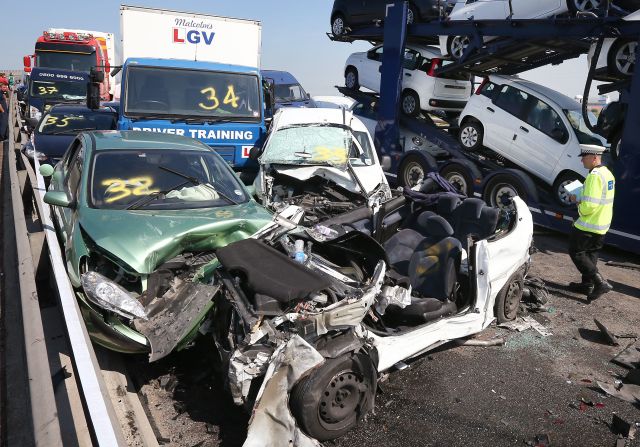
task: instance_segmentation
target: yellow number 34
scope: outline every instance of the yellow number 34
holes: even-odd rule
[[[214,110],[219,107],[220,103],[216,95],[216,91],[214,87],[205,87],[200,92],[206,96],[206,98],[210,103],[206,104],[202,102],[198,103],[199,107],[206,110]],[[233,85],[227,85],[227,92],[223,100],[223,104],[231,104],[233,108],[238,108],[238,103],[239,97],[235,93]]]

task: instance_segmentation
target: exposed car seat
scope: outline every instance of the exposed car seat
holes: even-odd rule
[[[481,199],[473,198],[468,198],[463,201],[454,210],[450,221],[454,229],[454,237],[462,242],[463,247],[468,251],[468,236],[473,235],[480,239],[490,236],[495,230],[499,215],[499,210],[495,208],[489,207]]]
[[[412,303],[404,308],[392,305],[387,308],[387,314],[392,321],[411,324],[419,324],[455,313],[457,309],[455,302],[451,300],[457,286],[457,273],[460,267],[461,243],[452,237],[453,229],[443,217],[424,214],[424,230],[428,237],[415,230],[409,229],[402,230],[392,237],[385,245],[392,267],[401,275],[407,276],[415,294],[421,295],[412,297]]]

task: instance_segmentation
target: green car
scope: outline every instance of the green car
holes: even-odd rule
[[[55,168],[45,164],[41,168],[42,175],[51,175],[50,187],[43,200],[52,206],[56,228],[63,249],[68,274],[80,304],[88,331],[95,342],[110,349],[126,353],[150,352],[150,362],[184,347],[195,337],[214,304],[212,299],[219,288],[210,280],[217,265],[216,249],[248,237],[272,221],[272,214],[255,202],[231,169],[218,154],[199,141],[181,136],[139,131],[102,131],[79,134]]]

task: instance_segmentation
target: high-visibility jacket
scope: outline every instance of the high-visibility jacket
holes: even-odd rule
[[[615,179],[612,173],[604,166],[599,166],[592,169],[587,176],[583,186],[582,195],[578,206],[579,218],[575,221],[574,226],[580,230],[598,234],[605,234],[608,230],[611,224],[613,211],[613,206],[615,191]]]

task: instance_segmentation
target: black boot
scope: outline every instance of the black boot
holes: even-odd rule
[[[587,300],[589,303],[595,300],[604,294],[610,292],[614,288],[597,272],[593,278],[594,286],[593,291],[588,295]]]
[[[594,289],[594,282],[583,279],[583,282],[570,282],[568,286],[570,290],[578,293],[582,293],[588,295],[592,293]]]

